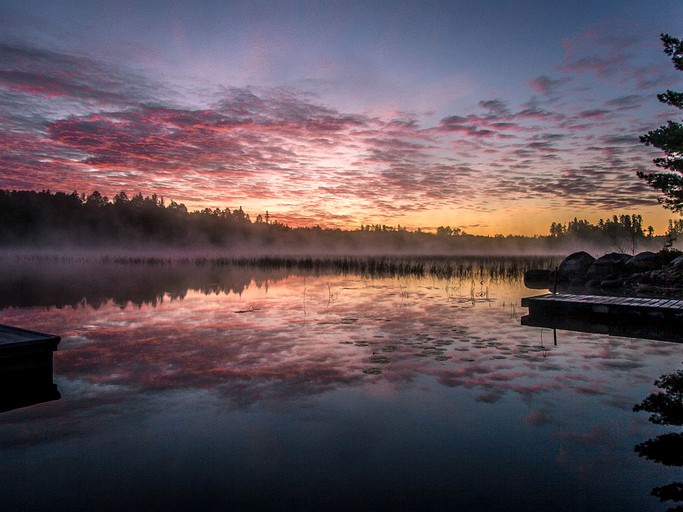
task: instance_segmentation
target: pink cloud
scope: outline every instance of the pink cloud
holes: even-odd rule
[[[535,97],[517,107],[497,97],[478,101],[477,112],[452,113],[429,125],[417,114],[396,111],[380,117],[340,111],[297,90],[224,87],[200,107],[179,106],[171,101],[173,91],[142,76],[87,59],[30,48],[0,45],[6,64],[0,75],[0,122],[0,187],[90,191],[96,189],[111,197],[120,191],[158,193],[195,208],[207,206],[244,206],[277,214],[286,219],[311,219],[300,212],[303,205],[330,226],[354,226],[372,212],[384,222],[406,223],[408,212],[460,208],[488,210],[503,201],[512,201],[516,194],[531,194],[535,197],[557,197],[560,190],[570,206],[595,204],[595,192],[584,186],[584,177],[568,180],[563,170],[603,166],[596,154],[605,155],[621,175],[604,184],[617,187],[612,194],[600,194],[604,207],[645,204],[623,187],[635,170],[624,165],[629,159],[640,167],[647,167],[648,159],[609,141],[620,135],[622,118],[640,105],[634,95],[623,94],[603,103],[558,110],[550,97]],[[529,82],[540,93],[548,96],[572,77],[552,78],[542,75]],[[575,63],[585,57],[579,45],[566,56]],[[489,199],[485,208],[474,193],[486,188]],[[510,182],[508,190],[500,187],[502,172]],[[583,65],[599,63],[589,58]]]

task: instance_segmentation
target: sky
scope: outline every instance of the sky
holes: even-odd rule
[[[640,144],[638,136],[680,116],[680,112],[657,101],[656,93],[683,89],[683,78],[662,50],[660,33],[683,37],[683,4],[680,0],[526,1],[375,2],[203,1],[0,1],[0,188],[83,192],[156,194],[194,208],[242,208],[253,217],[260,213],[292,226],[313,225],[354,229],[366,223],[427,229],[448,225],[475,234],[547,234],[551,221],[565,222],[576,217],[594,222],[615,214],[638,213],[661,234],[673,214],[657,204],[657,194],[635,176],[638,170],[653,170],[658,151]]]

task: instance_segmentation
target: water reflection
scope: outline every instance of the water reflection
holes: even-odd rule
[[[53,353],[60,341],[59,337],[15,328],[0,324],[0,413],[45,402],[59,399],[61,395],[53,381]]]
[[[280,270],[264,272],[256,270],[248,271],[227,266],[181,264],[121,264],[85,261],[37,260],[20,259],[1,262],[0,271],[0,308],[17,307],[68,307],[89,306],[96,309],[109,302],[123,307],[128,304],[154,306],[165,299],[182,299],[190,289],[207,294],[241,294],[252,282],[267,286],[268,281],[276,281],[288,275],[286,271]]]
[[[662,375],[654,384],[661,390],[647,396],[643,401],[633,407],[634,412],[645,411],[650,413],[649,421],[655,424],[677,426],[683,425],[683,370],[678,370],[672,373]],[[635,450],[640,456],[657,463],[667,466],[683,467],[683,433],[677,432],[669,432],[635,445]],[[662,501],[683,502],[683,482],[674,482],[669,484],[653,488],[651,495],[658,497]],[[683,506],[668,508],[668,512],[681,511]]]
[[[0,414],[0,475],[13,475],[12,486],[0,489],[0,497],[8,507],[40,509],[46,495],[61,497],[52,509],[101,508],[104,495],[111,508],[182,507],[303,510],[389,508],[481,510],[652,510],[643,498],[661,475],[633,465],[632,445],[653,433],[646,420],[633,419],[631,405],[646,393],[654,375],[681,358],[681,345],[569,332],[557,347],[549,332],[519,326],[520,297],[529,293],[518,280],[395,277],[376,279],[355,275],[300,275],[223,269],[217,274],[178,275],[168,282],[183,284],[172,289],[149,278],[154,300],[140,302],[141,295],[102,295],[94,308],[88,295],[73,308],[42,307],[51,301],[46,295],[40,307],[4,307],[1,321],[64,335],[54,363],[63,400]],[[133,269],[108,278],[115,283],[135,275]],[[49,479],[51,474],[62,474],[59,489]],[[99,490],[83,497],[82,488]],[[133,293],[147,293],[138,284]],[[59,469],[68,462],[69,474]],[[216,293],[212,283],[225,287]]]
[[[78,257],[20,256],[10,257],[0,253],[0,308],[13,307],[53,306],[59,307],[88,305],[95,308],[110,300],[119,305],[155,305],[166,297],[182,299],[189,290],[211,293],[240,294],[253,282],[260,286],[292,276],[358,275],[368,278],[403,278],[428,277],[446,282],[446,291],[454,298],[467,301],[488,300],[489,282],[519,281],[525,270],[535,265],[546,265],[554,259],[542,257],[456,257],[412,258],[408,257],[326,258],[216,258],[116,258],[89,256]]]
[[[54,400],[58,400],[61,396],[58,390],[57,385],[53,383],[52,351],[13,351],[1,350],[0,355],[0,413],[19,408],[26,407]]]
[[[605,335],[677,342],[683,342],[683,332],[678,324],[643,318],[627,318],[621,317],[613,319],[607,318],[598,319],[594,318],[574,317],[565,315],[539,314],[529,314],[521,318],[521,325],[533,327],[542,327],[555,330],[575,331]]]

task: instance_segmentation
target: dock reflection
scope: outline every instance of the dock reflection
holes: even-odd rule
[[[547,328],[551,329],[600,334],[604,335],[647,339],[683,343],[683,332],[680,325],[659,321],[655,319],[645,319],[639,318],[629,319],[621,317],[613,318],[608,317],[598,318],[590,316],[584,317],[570,316],[558,314],[529,314],[521,318],[521,324],[526,326]]]

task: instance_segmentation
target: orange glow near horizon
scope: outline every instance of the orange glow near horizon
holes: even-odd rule
[[[293,228],[320,226],[325,229],[357,230],[363,225],[385,225],[395,228],[400,225],[411,231],[435,232],[437,227],[444,226],[459,228],[471,235],[493,236],[498,235],[542,236],[548,235],[551,223],[556,222],[566,224],[575,218],[597,224],[600,219],[608,219],[615,215],[625,215],[638,214],[642,216],[644,227],[652,226],[656,235],[663,235],[667,230],[669,220],[677,217],[671,212],[658,205],[631,210],[606,211],[588,210],[574,212],[560,211],[548,211],[529,205],[524,207],[515,203],[508,208],[486,213],[473,211],[450,209],[425,212],[410,216],[385,217],[357,216],[358,208],[351,203],[346,211],[336,211],[334,215],[326,216],[317,220],[304,216],[298,216],[280,212],[263,202],[246,201],[237,205],[221,205],[200,203],[194,204],[186,204],[190,210],[200,210],[204,208],[227,208],[234,209],[242,207],[254,222],[258,214],[264,217],[267,210],[271,222],[279,222]]]

